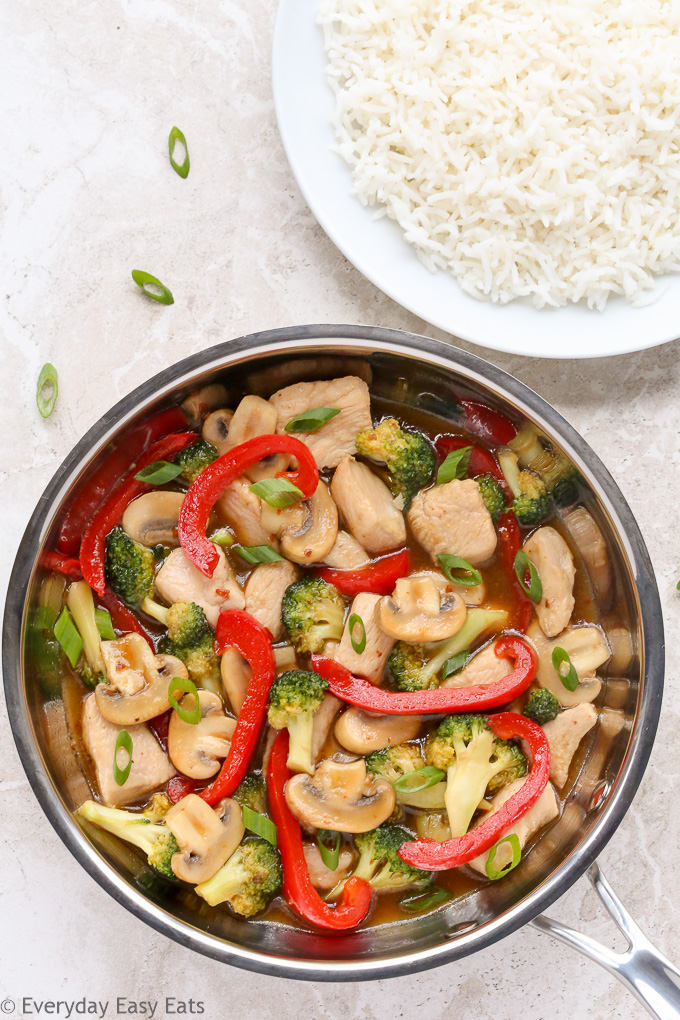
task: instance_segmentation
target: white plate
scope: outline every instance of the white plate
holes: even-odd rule
[[[593,312],[580,305],[539,311],[523,301],[500,306],[467,297],[450,274],[442,270],[433,275],[423,266],[393,220],[372,218],[372,210],[363,207],[352,194],[350,168],[330,148],[336,140],[330,120],[335,102],[324,71],[326,63],[321,28],[315,23],[317,0],[280,0],[273,49],[273,90],[280,134],[294,175],[313,214],[336,246],[369,280],[397,302],[431,324],[458,337],[489,348],[522,355],[555,358],[586,358],[623,354],[674,340],[680,333],[680,275],[659,278],[657,300],[642,308],[633,308],[621,298],[611,299],[604,313]]]

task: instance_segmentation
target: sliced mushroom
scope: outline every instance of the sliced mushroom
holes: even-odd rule
[[[220,759],[224,759],[229,752],[230,744],[236,725],[236,719],[225,716],[221,699],[218,695],[206,690],[198,690],[198,698],[201,710],[201,718],[197,724],[187,723],[175,712],[171,714],[168,731],[168,751],[170,758],[177,769],[185,775],[195,779],[208,779],[220,769]],[[181,707],[191,711],[194,706],[193,695],[185,695],[180,703]]]
[[[281,551],[288,559],[300,564],[309,564],[322,561],[334,546],[338,531],[338,510],[325,482],[319,480],[316,490],[308,501],[308,512],[305,520],[301,527],[294,531],[284,530],[281,539]]]
[[[288,780],[285,791],[286,801],[291,811],[302,824],[314,828],[324,828],[336,831],[356,833],[371,831],[391,816],[395,803],[394,787],[387,780],[367,775],[364,758],[358,758],[351,761],[329,758],[320,763],[313,777],[301,772]]]
[[[451,838],[451,831],[449,823],[448,816],[445,811],[432,811],[425,813],[419,813],[416,817],[416,830],[417,834],[420,839],[432,839],[442,842]]]
[[[604,664],[610,657],[610,649],[600,628],[593,625],[569,627],[553,640],[547,639],[537,622],[533,621],[527,631],[527,637],[534,646],[538,656],[537,680],[540,685],[549,689],[557,698],[562,706],[571,707],[581,702],[593,702],[601,690],[601,682],[595,675],[595,670]],[[579,677],[578,687],[572,692],[565,687],[552,664],[552,652],[557,647],[564,649],[570,657],[573,665]]]
[[[229,438],[230,428],[234,413],[231,409],[223,408],[211,413],[205,420],[202,431],[202,436],[204,440],[212,445],[217,449],[218,455],[221,455],[230,448]]]
[[[239,403],[231,421],[227,450],[257,436],[276,433],[277,411],[273,404],[256,395],[247,395]],[[266,477],[272,477],[289,467],[289,458],[281,454],[275,454],[264,458],[244,472],[253,482]]]
[[[245,833],[240,804],[228,798],[221,801],[214,810],[197,794],[189,794],[172,807],[165,816],[165,822],[173,834],[181,850],[172,856],[171,865],[173,872],[179,879],[194,884],[206,881],[215,875],[231,856],[240,843]]]
[[[390,637],[408,642],[425,642],[438,641],[452,636],[460,630],[466,618],[467,612],[465,604],[458,594],[440,589],[432,577],[414,575],[397,580],[393,595],[381,597],[379,609],[380,626]]]
[[[141,544],[150,547],[160,544],[176,547],[180,544],[177,532],[179,515],[184,498],[184,493],[160,490],[147,493],[133,500],[125,510],[122,520],[122,527],[131,538]]]
[[[343,704],[341,700],[327,692],[319,709],[314,713],[312,732],[312,762],[317,762],[328,739],[335,719]]]
[[[609,554],[604,536],[591,514],[584,507],[580,506],[564,516],[563,521],[584,561],[597,599],[601,609],[606,609],[610,599],[613,581]]]
[[[108,680],[97,685],[95,692],[97,706],[102,716],[109,721],[122,726],[146,721],[169,709],[168,686],[173,676],[187,677],[186,666],[174,656],[155,655],[141,635],[133,632],[115,640],[103,641],[101,647]]]
[[[223,686],[229,700],[230,705],[235,715],[239,714],[245,698],[252,673],[251,667],[234,646],[228,646],[223,653],[220,665],[220,669]]]
[[[380,714],[366,711],[352,706],[342,714],[335,725],[334,734],[339,743],[348,750],[356,754],[365,754],[414,739],[418,735],[422,720],[420,716],[410,715]]]
[[[208,411],[227,401],[227,390],[221,383],[209,384],[190,394],[181,405],[191,422],[197,421]]]
[[[311,882],[314,887],[323,891],[329,891],[348,876],[354,857],[351,851],[345,847],[340,850],[337,868],[332,870],[324,864],[319,849],[315,843],[304,843],[303,850]]]

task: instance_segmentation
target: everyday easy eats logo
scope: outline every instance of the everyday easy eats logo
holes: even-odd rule
[[[16,998],[6,997],[0,1003],[0,1014],[22,1018],[28,1018],[48,1016],[66,1018],[89,1016],[100,1018],[111,1017],[142,1017],[146,1020],[164,1020],[168,1017],[191,1015],[200,1015],[205,1013],[205,1004],[202,1000],[184,999],[168,996],[163,999],[134,999],[121,996],[111,1000],[92,1000],[85,998],[67,1000],[63,999],[38,999],[31,996],[24,996]]]

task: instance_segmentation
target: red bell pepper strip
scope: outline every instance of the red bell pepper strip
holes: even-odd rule
[[[301,490],[305,499],[315,492],[319,478],[317,465],[311,452],[305,444],[291,436],[267,434],[250,439],[221,455],[200,473],[187,492],[179,515],[178,532],[181,545],[188,557],[202,573],[211,578],[219,562],[219,555],[214,544],[208,540],[205,533],[211,511],[215,503],[229,485],[248,468],[259,462],[263,458],[275,453],[289,453],[298,460],[297,471],[281,473],[284,477]]]
[[[85,530],[81,545],[80,560],[84,578],[94,590],[103,595],[105,588],[105,538],[112,528],[119,523],[127,506],[136,496],[154,489],[153,485],[135,479],[134,475],[141,469],[158,460],[165,460],[175,455],[196,440],[196,433],[187,432],[168,435],[152,444],[139,460],[125,480],[120,484],[98,510]]]
[[[197,781],[188,777],[178,774],[170,778],[167,787],[167,795],[169,800],[174,804],[181,800],[189,794],[194,792],[197,786]]]
[[[533,604],[519,584],[515,571],[515,559],[521,545],[521,535],[515,514],[511,511],[506,511],[499,520],[497,527],[500,540],[500,553],[502,566],[509,586],[513,591],[515,598],[512,626],[521,633],[525,633],[533,614]]]
[[[78,559],[66,556],[54,551],[46,551],[41,555],[40,562],[44,568],[78,580],[83,578],[82,570]]]
[[[160,412],[142,423],[121,439],[121,443],[95,472],[71,504],[61,525],[57,541],[57,550],[68,555],[77,555],[84,530],[103,500],[111,494],[150,443],[172,432],[179,431],[187,426],[186,416],[180,408],[175,407]]]
[[[500,483],[506,495],[506,499],[511,499],[505,478],[500,468],[492,454],[481,447],[472,444],[463,437],[446,434],[438,437],[435,443],[435,447],[443,461],[450,452],[472,445],[468,469],[468,475],[473,478],[479,475],[490,474]]]
[[[287,901],[300,917],[319,928],[331,932],[345,931],[356,927],[365,917],[370,907],[372,892],[370,884],[362,878],[352,877],[348,880],[337,903],[333,906],[324,901],[312,884],[304,852],[300,824],[291,812],[285,798],[285,786],[291,774],[287,767],[289,736],[284,729],[277,738],[269,758],[267,789],[272,818],[277,827],[278,843],[283,869],[283,892]]]
[[[517,428],[506,416],[484,404],[472,400],[463,399],[459,401],[466,414],[463,424],[468,431],[491,444],[506,446],[517,435]]]
[[[215,653],[221,655],[228,646],[234,646],[249,663],[252,673],[227,756],[216,779],[199,794],[211,807],[223,798],[231,795],[246,775],[249,763],[258,741],[266,714],[269,691],[274,678],[275,666],[271,633],[251,615],[241,610],[223,610],[218,619],[215,641]]]
[[[497,640],[494,651],[498,657],[514,659],[514,670],[501,680],[488,684],[454,688],[442,687],[414,692],[396,693],[375,686],[365,679],[352,674],[347,668],[334,660],[317,655],[312,655],[312,666],[317,673],[328,680],[331,693],[351,704],[366,710],[384,714],[429,714],[484,710],[506,704],[526,690],[536,675],[538,663],[536,653],[529,645],[516,636],[504,635]]]
[[[459,867],[492,848],[509,828],[536,803],[548,783],[550,768],[550,748],[544,732],[536,723],[516,713],[505,712],[488,717],[488,724],[496,736],[504,740],[520,738],[528,745],[532,761],[530,772],[522,786],[502,807],[464,835],[441,842],[433,839],[425,839],[403,843],[398,852],[407,863],[417,868],[436,871]]]
[[[173,710],[170,709],[149,720],[148,725],[155,735],[163,750],[167,752],[168,742],[169,722]]]
[[[385,595],[393,593],[397,579],[407,576],[411,570],[408,550],[404,549],[373,561],[362,567],[351,569],[345,569],[322,567],[315,571],[317,575],[337,587],[342,594],[352,596],[364,592]]]
[[[136,616],[121,601],[107,585],[104,592],[99,596],[99,600],[108,611],[111,617],[112,624],[117,631],[124,633],[132,631],[141,634],[155,653],[153,640],[139,622]]]

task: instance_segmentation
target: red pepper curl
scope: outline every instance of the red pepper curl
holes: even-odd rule
[[[443,461],[450,452],[471,447],[470,459],[468,466],[468,475],[473,478],[485,474],[491,474],[500,484],[508,501],[509,492],[505,478],[500,467],[491,453],[483,448],[473,444],[464,437],[445,434],[438,437],[435,443],[435,448]]]
[[[506,416],[482,403],[462,398],[459,402],[465,411],[466,415],[463,425],[469,432],[494,446],[507,446],[517,434],[517,428]]]
[[[398,579],[407,576],[410,571],[410,562],[408,550],[404,549],[371,562],[364,566],[352,569],[345,569],[325,567],[317,568],[316,574],[336,587],[343,595],[352,596],[365,592],[383,595],[391,594]]]
[[[521,537],[518,523],[514,513],[507,510],[501,517],[498,523],[497,528],[500,541],[500,553],[501,561],[508,585],[514,593],[515,599],[513,609],[512,627],[524,634],[533,616],[533,604],[518,582],[515,570],[515,559],[521,545]]]

